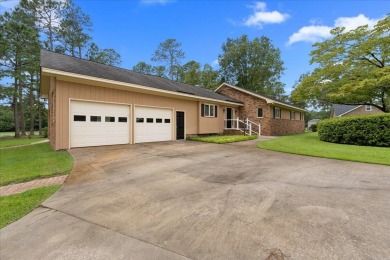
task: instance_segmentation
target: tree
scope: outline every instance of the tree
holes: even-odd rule
[[[211,89],[216,89],[222,82],[217,78],[219,78],[219,74],[217,70],[214,70],[212,66],[208,64],[206,64],[203,66],[203,70],[201,71],[200,80],[200,85],[202,88]]]
[[[38,29],[45,34],[46,38],[43,42],[43,44],[48,50],[53,51],[56,49],[54,44],[56,40],[59,28],[61,18],[61,14],[62,2],[54,0],[20,0],[20,7],[25,10],[29,10],[37,21]]]
[[[185,56],[184,52],[181,48],[182,44],[176,41],[176,39],[170,38],[165,41],[159,44],[157,49],[154,53],[153,58],[152,56],[152,61],[157,62],[161,62],[165,63],[168,68],[167,67],[167,72],[168,76],[171,80],[178,79],[178,68],[181,64],[181,60],[185,58]]]
[[[197,61],[192,60],[183,65],[180,69],[179,74],[179,81],[192,85],[197,86],[199,86],[201,81],[201,74],[200,67],[201,67],[200,63],[196,62]]]
[[[283,62],[280,56],[280,50],[272,45],[272,43],[270,39],[264,36],[260,38],[256,38],[252,41],[249,40],[247,35],[243,35],[236,39],[232,39],[228,38],[226,43],[222,44],[222,53],[218,57],[221,68],[220,70],[222,78],[228,83],[240,86],[246,89],[264,94],[276,98],[281,98],[284,93],[284,84],[280,82],[280,78],[284,71]]]
[[[58,39],[62,44],[62,48],[73,56],[78,56],[76,57],[82,58],[82,49],[86,47],[88,42],[92,38],[85,32],[91,30],[92,24],[90,17],[82,11],[80,7],[76,6],[72,0],[66,0],[60,12],[61,16],[60,25],[58,31]]]
[[[367,25],[359,27],[354,30],[349,31],[345,31],[345,28],[336,28],[331,31],[332,38],[319,43],[314,43],[314,49],[311,53],[311,64],[315,63],[319,66],[308,76],[303,80],[293,93],[292,99],[298,101],[306,100],[314,106],[335,103],[341,104],[362,105],[371,105],[376,107],[385,112],[390,112],[390,51],[389,53],[390,39],[389,35],[390,27],[390,15],[377,23],[373,29],[369,29]]]
[[[136,72],[148,75],[153,75],[153,66],[142,61],[140,62],[138,62],[135,66],[134,65],[132,69],[135,73]]]
[[[38,33],[35,27],[35,18],[27,14],[21,7],[16,7],[12,13],[5,12],[4,15],[0,16],[0,57],[1,77],[8,77],[13,79],[13,86],[12,105],[14,113],[15,137],[20,137],[20,130],[24,136],[25,134],[23,95],[23,91],[27,84],[27,68],[34,66],[36,50],[39,45],[38,37]]]
[[[122,61],[121,60],[121,56],[113,49],[99,49],[99,47],[94,43],[92,43],[89,48],[85,57],[89,60],[100,63],[113,66],[116,65],[120,65]]]

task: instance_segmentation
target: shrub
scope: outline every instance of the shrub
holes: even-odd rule
[[[49,137],[48,136],[48,127],[44,127],[43,129],[42,127],[42,136],[45,138]]]
[[[311,126],[310,124],[309,130],[311,130],[313,132],[317,132],[317,124],[312,124]]]
[[[390,147],[390,114],[386,114],[374,115],[337,118],[323,120],[318,123],[318,132],[320,140],[328,142],[346,144],[360,145],[373,146]]]

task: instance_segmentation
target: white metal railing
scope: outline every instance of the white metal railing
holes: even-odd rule
[[[258,124],[251,121],[247,118],[243,120],[241,120],[237,117],[236,119],[225,119],[224,122],[224,128],[227,130],[238,130],[245,133],[250,135],[255,134],[259,136],[261,135],[261,127],[260,123]]]

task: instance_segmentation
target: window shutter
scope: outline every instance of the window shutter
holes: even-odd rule
[[[273,118],[277,118],[275,116],[276,113],[275,112],[276,108],[274,106],[273,108]]]
[[[217,112],[218,114],[217,110],[218,112],[218,106],[216,104],[215,109],[215,117],[217,117]]]
[[[204,104],[201,104],[201,116],[204,117]]]

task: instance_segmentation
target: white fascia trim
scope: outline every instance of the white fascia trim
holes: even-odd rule
[[[362,106],[364,105],[358,105],[358,106],[342,114],[338,115],[338,117],[340,117],[355,110],[361,107]]]
[[[208,98],[182,93],[180,93],[164,90],[154,88],[135,84],[122,82],[118,81],[105,79],[96,77],[73,73],[50,69],[42,67],[42,73],[46,73],[50,74],[66,76],[70,77],[79,78],[87,80],[103,82],[104,83],[117,85],[139,89],[147,90],[153,92],[170,94],[179,96],[188,97],[199,100],[203,100],[221,103],[238,106],[243,106],[243,104],[236,103],[227,101],[219,100]]]
[[[218,92],[218,90],[224,86],[228,86],[229,87],[245,93],[262,99],[266,100],[267,104],[277,104],[283,106],[289,107],[302,112],[305,112],[306,110],[282,103],[271,99],[260,95],[258,94],[253,93],[246,90],[233,85],[231,85],[227,83],[224,83],[220,85],[214,92]]]

